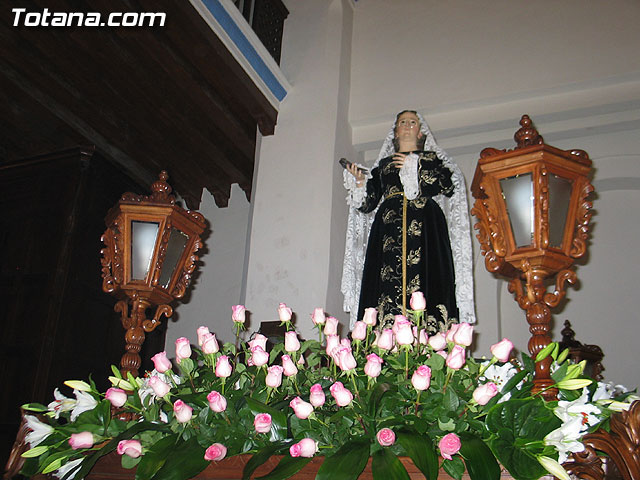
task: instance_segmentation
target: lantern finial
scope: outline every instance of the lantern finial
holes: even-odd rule
[[[517,145],[516,149],[534,145],[540,145],[544,143],[542,136],[540,136],[529,116],[525,114],[521,118],[520,122],[521,128],[513,135]]]

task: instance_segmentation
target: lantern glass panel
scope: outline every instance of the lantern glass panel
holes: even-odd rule
[[[562,246],[567,215],[569,208],[572,190],[572,182],[565,178],[550,173],[548,177],[549,205],[549,241],[551,246],[561,248]]]
[[[135,280],[146,280],[150,267],[151,261],[153,257],[156,240],[159,227],[159,223],[155,222],[134,221],[131,222],[131,277]]]
[[[168,242],[164,261],[161,274],[159,279],[159,283],[163,288],[168,288],[170,282],[177,265],[181,257],[189,238],[186,234],[175,228],[172,228]]]
[[[503,194],[516,248],[529,246],[533,243],[534,225],[535,216],[534,210],[533,182],[531,173],[526,173],[511,177],[500,179],[500,183]]]

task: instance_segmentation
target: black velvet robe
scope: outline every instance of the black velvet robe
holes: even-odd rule
[[[434,316],[437,323],[430,324],[430,330],[436,330],[443,317],[435,306],[442,304],[447,308],[448,316],[458,318],[458,311],[455,298],[455,276],[447,225],[444,214],[432,197],[439,194],[451,197],[454,188],[451,178],[451,172],[433,152],[416,151],[419,156],[418,176],[420,194],[413,200],[406,200],[399,174],[400,170],[391,164],[392,157],[383,158],[371,173],[373,177],[367,181],[367,194],[360,211],[367,213],[372,211],[380,204],[370,232],[363,275],[359,305],[358,319],[362,319],[365,307],[374,307],[378,309],[378,323],[393,322],[395,314],[405,314],[404,308],[410,309],[409,300],[413,291],[422,291],[427,301],[427,313]]]

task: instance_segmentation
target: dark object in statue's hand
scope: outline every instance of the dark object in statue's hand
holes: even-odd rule
[[[350,162],[345,158],[341,158],[340,157],[339,162],[342,167],[346,169],[351,165],[352,165],[352,162]],[[368,170],[362,167],[357,167],[360,172],[364,174],[366,174]]]

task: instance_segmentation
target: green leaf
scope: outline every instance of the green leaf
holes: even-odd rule
[[[385,382],[383,383],[377,383],[375,387],[371,393],[369,400],[368,408],[368,412],[371,417],[375,417],[379,407],[381,400],[385,393],[391,389],[391,385]]]
[[[460,480],[465,470],[465,466],[463,462],[459,456],[455,456],[450,460],[443,460],[443,468],[445,471],[447,473],[456,480]]]
[[[409,456],[418,469],[424,474],[427,480],[436,480],[438,475],[439,461],[432,441],[430,437],[426,435],[419,435],[418,433],[405,429],[398,432],[397,437],[397,441],[403,448],[407,456]]]
[[[521,399],[511,400],[497,405],[490,410],[486,419],[486,426],[493,435],[489,441],[489,446],[497,459],[514,477],[523,480],[530,480],[537,479],[545,474],[545,470],[535,458],[543,453],[544,447],[542,441],[547,434],[560,426],[561,422],[546,405],[543,399],[538,398],[534,399]],[[529,443],[521,443],[514,440],[526,438]]]
[[[180,370],[186,374],[190,374],[194,369],[195,365],[194,361],[190,358],[185,358],[180,361],[179,366]]]
[[[284,446],[281,442],[277,444],[272,444],[262,449],[253,455],[249,461],[246,464],[243,470],[242,480],[248,480],[256,469],[267,461],[271,456],[277,452]]]
[[[406,470],[398,458],[386,447],[375,452],[372,456],[372,471],[374,480],[387,480],[391,479],[396,480],[409,480],[410,478]]]
[[[142,457],[133,458],[128,455],[122,455],[121,458],[121,466],[125,469],[132,469],[137,466],[140,462]]]
[[[480,438],[470,435],[463,435],[461,445],[460,454],[463,458],[465,462],[466,468],[471,480],[491,480],[500,478],[500,467],[495,457],[487,445]]]
[[[449,388],[444,395],[443,404],[446,410],[453,412],[456,411],[460,403],[459,398],[453,388]]]
[[[428,366],[434,370],[442,370],[444,367],[445,363],[445,359],[439,355],[431,355],[431,357],[424,363]]]
[[[370,446],[370,442],[365,440],[354,440],[346,443],[333,455],[325,459],[318,472],[315,480],[356,480],[364,469],[368,461]]]
[[[194,477],[208,466],[210,462],[204,458],[205,449],[198,444],[196,437],[192,437],[186,441],[178,443],[163,465],[156,474],[156,477],[165,480],[182,480],[189,479]]]
[[[156,474],[165,463],[173,449],[179,436],[177,433],[163,438],[158,441],[149,448],[147,452],[143,455],[136,471],[135,480],[149,480]]]
[[[300,457],[295,458],[288,455],[285,455],[274,469],[268,474],[258,478],[258,480],[284,480],[291,477],[297,473],[313,459]]]
[[[532,374],[535,370],[535,364],[531,357],[525,353],[522,353],[521,356],[524,369],[528,372]]]

